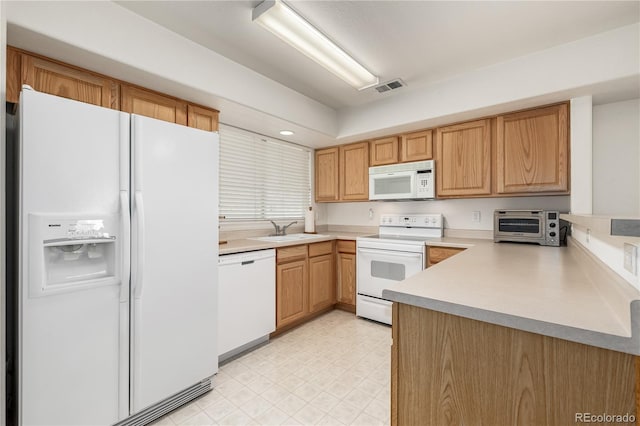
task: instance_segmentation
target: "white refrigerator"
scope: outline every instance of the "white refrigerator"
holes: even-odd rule
[[[18,117],[18,274],[15,298],[17,327],[16,368],[18,425],[87,425],[144,424],[209,390],[217,367],[218,148],[218,134],[112,110],[24,89],[21,94]]]

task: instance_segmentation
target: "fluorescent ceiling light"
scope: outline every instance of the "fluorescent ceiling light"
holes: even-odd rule
[[[355,88],[361,90],[376,85],[379,81],[378,77],[372,74],[323,34],[280,0],[266,0],[253,9],[253,20],[340,78]]]
[[[289,130],[281,130],[279,133],[284,136],[290,136],[294,134],[294,132]]]

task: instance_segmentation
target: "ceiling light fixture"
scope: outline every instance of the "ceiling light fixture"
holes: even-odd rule
[[[290,136],[294,134],[294,132],[289,130],[282,130],[278,133],[280,133],[280,135],[286,136]]]
[[[290,45],[298,50],[358,90],[362,90],[375,85],[379,82],[378,77],[372,74],[317,29],[280,0],[265,0],[253,9],[252,19]]]

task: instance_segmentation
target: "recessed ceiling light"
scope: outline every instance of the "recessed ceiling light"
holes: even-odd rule
[[[312,25],[280,0],[265,0],[253,9],[252,19],[256,22],[340,78],[356,89],[361,90],[378,84],[379,79]]]
[[[289,130],[281,130],[279,133],[284,136],[290,136],[294,134],[294,132]]]

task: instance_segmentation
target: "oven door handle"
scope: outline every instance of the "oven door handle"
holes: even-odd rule
[[[392,250],[384,250],[386,249],[374,250],[358,248],[357,251],[359,253],[374,254],[381,255],[379,254],[411,258],[421,258],[423,254],[421,253],[404,252]]]

